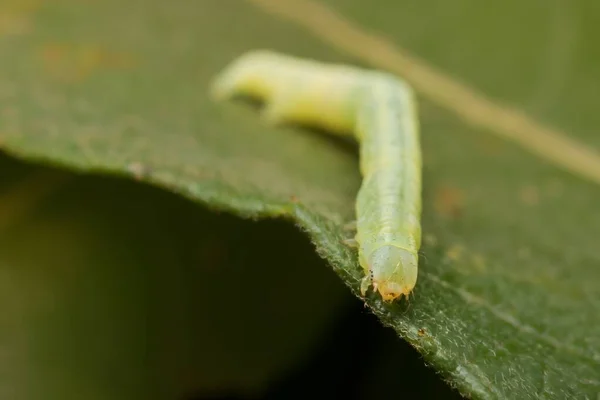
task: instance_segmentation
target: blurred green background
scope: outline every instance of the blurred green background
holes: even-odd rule
[[[303,398],[319,393],[335,398],[456,398],[461,395],[474,398],[595,398],[600,391],[600,259],[596,249],[600,235],[599,186],[464,121],[426,94],[419,97],[424,163],[423,222],[424,240],[417,291],[411,301],[386,306],[373,294],[363,302],[355,297],[361,273],[354,252],[343,245],[342,225],[353,218],[355,196],[360,183],[356,145],[299,127],[265,127],[255,108],[241,102],[213,103],[206,92],[213,76],[247,49],[268,48],[299,56],[366,66],[368,61],[347,54],[301,26],[256,6],[273,2],[232,0],[129,0],[0,0],[0,144],[5,153],[0,161],[0,399],[106,399]],[[328,0],[317,3],[418,56],[459,83],[467,85],[578,142],[595,153],[600,148],[596,94],[600,92],[600,53],[595,50],[600,12],[594,0],[510,1],[494,4],[471,0],[386,1]],[[280,0],[293,14],[305,1]]]

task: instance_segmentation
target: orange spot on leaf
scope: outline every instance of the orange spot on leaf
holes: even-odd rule
[[[446,251],[446,256],[448,260],[455,262],[459,261],[462,257],[464,252],[464,248],[460,245],[455,245],[451,247]]]
[[[520,192],[520,197],[522,202],[526,204],[526,205],[533,206],[538,204],[540,199],[539,192],[537,188],[533,186],[528,186],[523,188]]]
[[[449,186],[443,186],[437,189],[435,197],[435,208],[438,214],[448,217],[455,218],[460,217],[462,214],[464,206],[464,195],[462,191],[457,188]]]
[[[43,46],[40,51],[40,55],[45,69],[49,74],[64,82],[79,82],[84,80],[101,70],[110,70],[127,69],[132,68],[135,64],[134,57],[126,53],[111,51],[100,46],[84,45],[77,45],[61,43],[48,43]]]
[[[0,36],[13,35],[21,35],[29,33],[33,30],[33,26],[31,16],[39,7],[42,1],[37,0],[13,0],[15,1],[3,0],[0,5]]]

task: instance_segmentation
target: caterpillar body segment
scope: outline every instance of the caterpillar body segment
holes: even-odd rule
[[[266,50],[255,50],[242,55],[220,74],[213,84],[212,91],[214,99],[222,99],[237,95],[250,96],[267,102],[262,116],[271,123],[293,122],[312,125],[340,135],[352,135],[355,125],[357,106],[363,86],[364,71],[342,65],[331,65],[289,56]]]
[[[255,97],[266,102],[264,117],[271,122],[293,122],[313,125],[341,135],[354,135],[360,146],[360,170],[363,180],[356,199],[356,242],[358,246],[359,262],[365,273],[361,286],[363,296],[371,285],[387,301],[392,301],[403,295],[408,296],[416,285],[418,270],[418,252],[421,242],[421,154],[416,101],[409,85],[392,75],[343,65],[320,63],[264,50],[246,53],[236,60],[217,77],[213,87],[213,95],[219,99],[239,94]]]
[[[416,284],[418,269],[418,252],[421,242],[421,155],[416,105],[412,91],[408,85],[394,77],[386,74],[372,75],[358,112],[356,134],[360,144],[360,167],[363,180],[356,200],[357,229],[356,240],[359,244],[359,261],[367,273],[361,288],[363,295],[370,285],[381,294],[384,300],[393,300],[402,295],[408,296]]]

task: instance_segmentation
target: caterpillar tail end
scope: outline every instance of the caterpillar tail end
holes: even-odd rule
[[[370,279],[374,290],[379,292],[385,302],[391,302],[404,295],[407,298],[414,288],[416,284],[418,272],[418,261],[417,254],[396,246],[390,245],[385,245],[373,251],[368,259],[370,274]]]
[[[217,102],[226,100],[234,95],[237,91],[237,87],[236,83],[228,73],[224,71],[212,82],[209,93],[212,100],[217,101]]]

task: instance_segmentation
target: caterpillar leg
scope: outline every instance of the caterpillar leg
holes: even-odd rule
[[[356,221],[352,221],[342,226],[342,230],[345,232],[355,234],[357,229]],[[358,248],[359,246],[358,242],[357,241],[354,236],[353,236],[342,241],[344,245],[345,245],[352,248]]]
[[[343,225],[342,229],[345,231],[352,232],[356,232],[357,228],[357,221],[355,220],[356,221],[352,221],[344,225]]]
[[[369,273],[361,280],[360,290],[362,296],[365,297],[368,290],[372,283],[372,278]]]
[[[347,238],[349,239],[345,239],[341,242],[345,245],[352,248],[358,248],[359,246],[358,242],[353,238]]]

